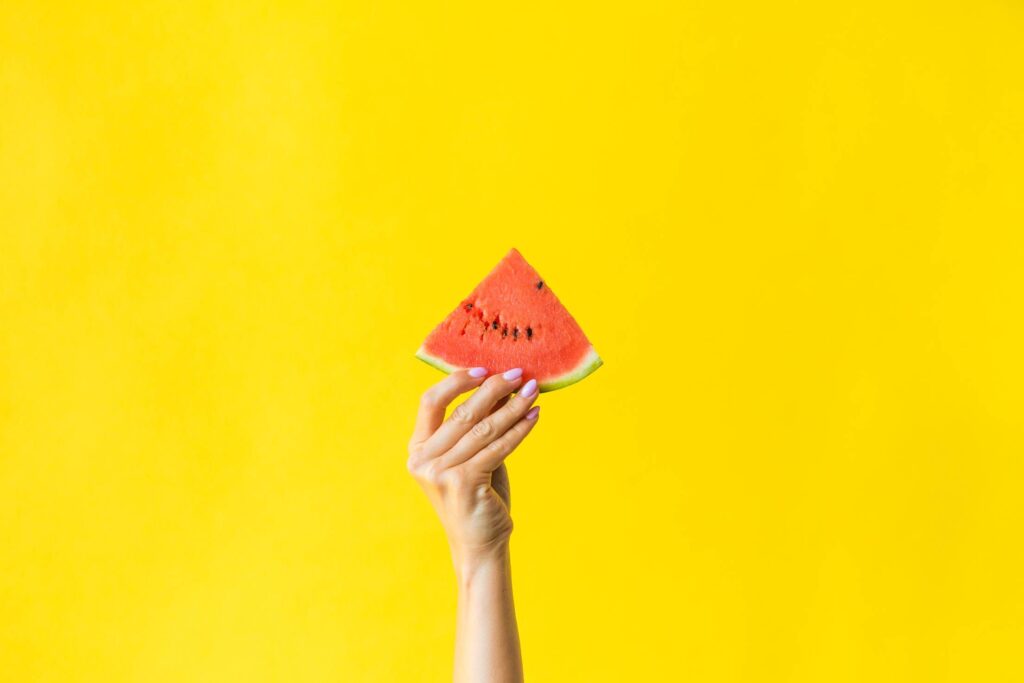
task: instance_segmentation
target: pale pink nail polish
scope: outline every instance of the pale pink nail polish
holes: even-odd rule
[[[537,390],[537,383],[535,379],[532,379],[527,382],[523,386],[519,392],[520,397],[527,399],[533,397]]]
[[[486,368],[482,367],[473,367],[468,370],[467,373],[470,377],[475,378],[479,378],[485,376],[487,372]]]
[[[517,379],[521,377],[523,372],[521,368],[515,368],[507,371],[502,375],[505,380],[513,380]]]
[[[540,405],[531,408],[526,415],[524,419],[531,420],[531,421],[537,419],[540,411]]]

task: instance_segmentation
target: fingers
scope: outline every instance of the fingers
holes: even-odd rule
[[[446,452],[460,440],[475,424],[488,415],[495,404],[516,389],[522,383],[521,370],[515,369],[500,375],[491,376],[468,398],[456,407],[452,413],[429,438],[419,446],[424,458],[434,458]]]
[[[507,400],[506,405],[477,423],[446,453],[440,456],[440,463],[443,468],[453,467],[467,461],[490,443],[498,439],[514,425],[525,416],[538,396],[538,386],[536,380],[530,379],[516,395]]]
[[[429,438],[437,429],[442,424],[447,406],[459,395],[481,384],[486,376],[487,372],[485,368],[473,368],[466,370],[460,370],[452,373],[426,391],[422,396],[416,422],[410,442],[410,447],[414,447]]]
[[[489,414],[493,414],[499,410],[506,405],[510,397],[511,396],[505,396],[497,402],[491,410]]]
[[[499,468],[504,461],[532,430],[537,423],[539,418],[540,406],[534,406],[517,422],[500,437],[491,442],[472,457],[466,466],[478,471],[493,471]]]

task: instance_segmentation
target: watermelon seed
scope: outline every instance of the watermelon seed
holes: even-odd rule
[[[499,322],[497,318],[492,322],[492,329],[498,329]]]
[[[503,338],[507,337],[508,333],[508,327],[506,324],[502,329],[502,336]]]
[[[518,339],[519,333],[519,328],[517,327],[515,327],[513,333],[513,337],[514,339]]]
[[[467,303],[465,306],[465,311],[469,311],[473,308],[473,304],[471,303]]]
[[[526,330],[527,339],[529,340],[532,339],[533,333],[532,327],[527,327]]]
[[[538,281],[536,285],[536,287],[538,290],[542,289],[544,283],[542,282],[544,281]]]

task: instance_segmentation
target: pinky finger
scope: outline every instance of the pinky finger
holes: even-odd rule
[[[527,414],[500,437],[483,448],[466,463],[469,468],[492,472],[498,468],[531,431],[538,421],[540,406],[534,406]]]

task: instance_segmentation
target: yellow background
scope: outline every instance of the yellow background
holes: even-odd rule
[[[1022,585],[1024,350],[1024,11],[1018,2],[686,3],[64,3],[17,1],[0,3],[0,667],[4,681],[444,681],[450,676],[455,590],[441,530],[403,465],[417,395],[440,375],[412,357],[422,338],[512,245],[522,250],[577,317],[607,363],[585,383],[542,397],[543,422],[512,460],[515,584],[529,681],[1003,681],[1023,678],[1024,592]]]

